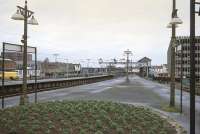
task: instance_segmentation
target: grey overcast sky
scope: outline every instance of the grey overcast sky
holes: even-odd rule
[[[171,34],[171,30],[167,29],[166,26],[169,23],[171,14],[172,0],[28,0],[28,7],[35,12],[35,16],[39,23],[39,26],[29,26],[29,45],[38,47],[39,57],[42,61],[46,57],[53,59],[52,54],[56,53],[60,54],[58,58],[67,58],[71,60],[86,59],[90,58],[94,60],[100,58],[106,59],[119,58],[123,58],[123,51],[129,49],[133,51],[133,60],[135,61],[145,56],[152,58],[154,64],[162,64],[167,62],[167,50],[169,43]],[[11,20],[10,18],[16,11],[16,5],[24,6],[24,0],[0,0],[0,41],[2,42],[19,43],[23,33],[23,22]],[[177,29],[177,35],[182,35],[184,36],[189,35],[189,0],[177,0],[178,15],[183,20],[184,24]],[[197,25],[197,31],[199,34],[200,25]],[[197,24],[200,24],[199,17],[197,17]]]

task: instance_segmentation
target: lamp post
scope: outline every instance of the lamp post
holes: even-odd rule
[[[183,97],[183,45],[181,45],[181,75],[180,73],[181,81],[181,86],[180,99],[180,113],[184,112],[183,111],[183,107],[182,109],[183,104],[182,99],[183,101],[182,95]]]
[[[147,72],[146,77],[149,78],[149,65],[147,60],[146,65],[146,74]]]
[[[195,83],[196,85],[195,79],[196,81],[195,70],[195,42],[196,44],[195,39],[195,13],[197,13],[200,17],[200,7],[198,12],[197,10],[196,12],[195,8],[195,4],[200,5],[200,2],[196,2],[196,0],[190,0],[190,132],[191,134],[195,134],[195,91],[196,86]]]
[[[35,19],[33,15],[35,13],[32,11],[28,10],[27,1],[28,0],[25,0],[25,6],[23,7],[17,6],[17,10],[16,14],[14,14],[11,18],[14,20],[23,20],[24,22],[24,33],[23,37],[22,42],[24,45],[23,50],[24,48],[23,55],[23,78],[22,93],[20,97],[20,105],[24,105],[24,104],[28,103],[27,88],[27,38],[28,24],[34,25],[38,25],[38,23],[36,19]],[[32,18],[29,20],[27,19]]]
[[[89,77],[89,68],[90,60],[92,59],[86,59],[87,61],[87,77]]]
[[[133,54],[132,53],[129,49],[125,51],[124,50],[124,55],[125,55],[127,59],[126,60],[126,82],[129,82],[129,71],[128,73],[129,67],[129,56]]]
[[[99,60],[98,58],[98,62],[100,66],[101,71],[100,69],[101,72],[101,74],[102,76],[104,72],[103,69],[103,65],[102,67],[103,59],[101,57]]]
[[[64,59],[66,60],[66,68],[67,78],[69,78],[69,66],[68,59]]]
[[[53,55],[55,58],[55,63],[59,61],[57,61],[59,54],[55,53],[57,54],[53,54]]]
[[[176,8],[176,0],[173,0],[173,4],[172,19],[170,23],[168,24],[167,28],[171,28],[172,30],[172,34],[170,46],[171,51],[171,55],[170,60],[171,58],[170,62],[171,60],[170,67],[171,67],[170,72],[171,81],[170,86],[170,106],[173,107],[175,106],[175,51],[176,35],[176,28],[178,24],[182,24],[183,23],[181,19],[179,17],[178,19],[177,12],[178,10]]]

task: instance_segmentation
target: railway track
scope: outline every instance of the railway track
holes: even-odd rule
[[[62,88],[66,88],[76,86],[82,85],[99,82],[102,81],[111,79],[115,76],[111,75],[105,75],[101,76],[85,77],[80,78],[66,79],[50,80],[44,81],[46,80],[40,81],[36,82],[38,83],[30,82],[27,85],[27,92],[28,94],[32,93],[45,91],[58,89]],[[2,84],[0,87],[0,95],[1,99],[3,97],[7,98],[5,97],[17,96],[21,94],[22,83],[12,83],[10,84],[6,84],[3,89]]]

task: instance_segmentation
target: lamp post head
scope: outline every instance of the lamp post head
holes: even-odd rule
[[[180,23],[181,24],[184,22],[178,17],[177,12],[179,10],[175,9],[172,14],[172,18],[170,22],[167,26],[167,28],[172,28],[172,27],[174,24],[176,29]]]
[[[172,19],[170,23],[170,24],[174,25],[173,24],[177,25],[175,24],[182,24],[183,22],[178,16],[177,14],[178,10],[179,9],[175,9],[172,14]]]
[[[124,52],[125,55],[129,54],[132,55],[132,53],[129,49],[125,51]]]
[[[11,19],[16,20],[24,20],[24,16],[21,14],[19,8],[16,13],[11,17]]]
[[[35,25],[39,25],[38,21],[36,20],[34,16],[33,15],[29,21],[28,19],[28,24]]]
[[[172,28],[172,24],[170,22],[167,26],[167,28],[171,28],[170,29]],[[176,23],[175,28],[178,28],[178,25]]]
[[[179,17],[175,16],[174,19],[173,17],[170,23],[171,25],[176,24],[174,25],[180,24],[184,23],[183,22]]]
[[[99,64],[102,64],[103,63],[103,59],[101,58],[98,60]]]

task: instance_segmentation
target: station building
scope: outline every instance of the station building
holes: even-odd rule
[[[151,59],[147,57],[143,57],[142,59],[138,60],[137,65],[137,66],[139,69],[139,75],[143,77],[149,77],[149,73],[151,66],[151,62],[152,60]]]

